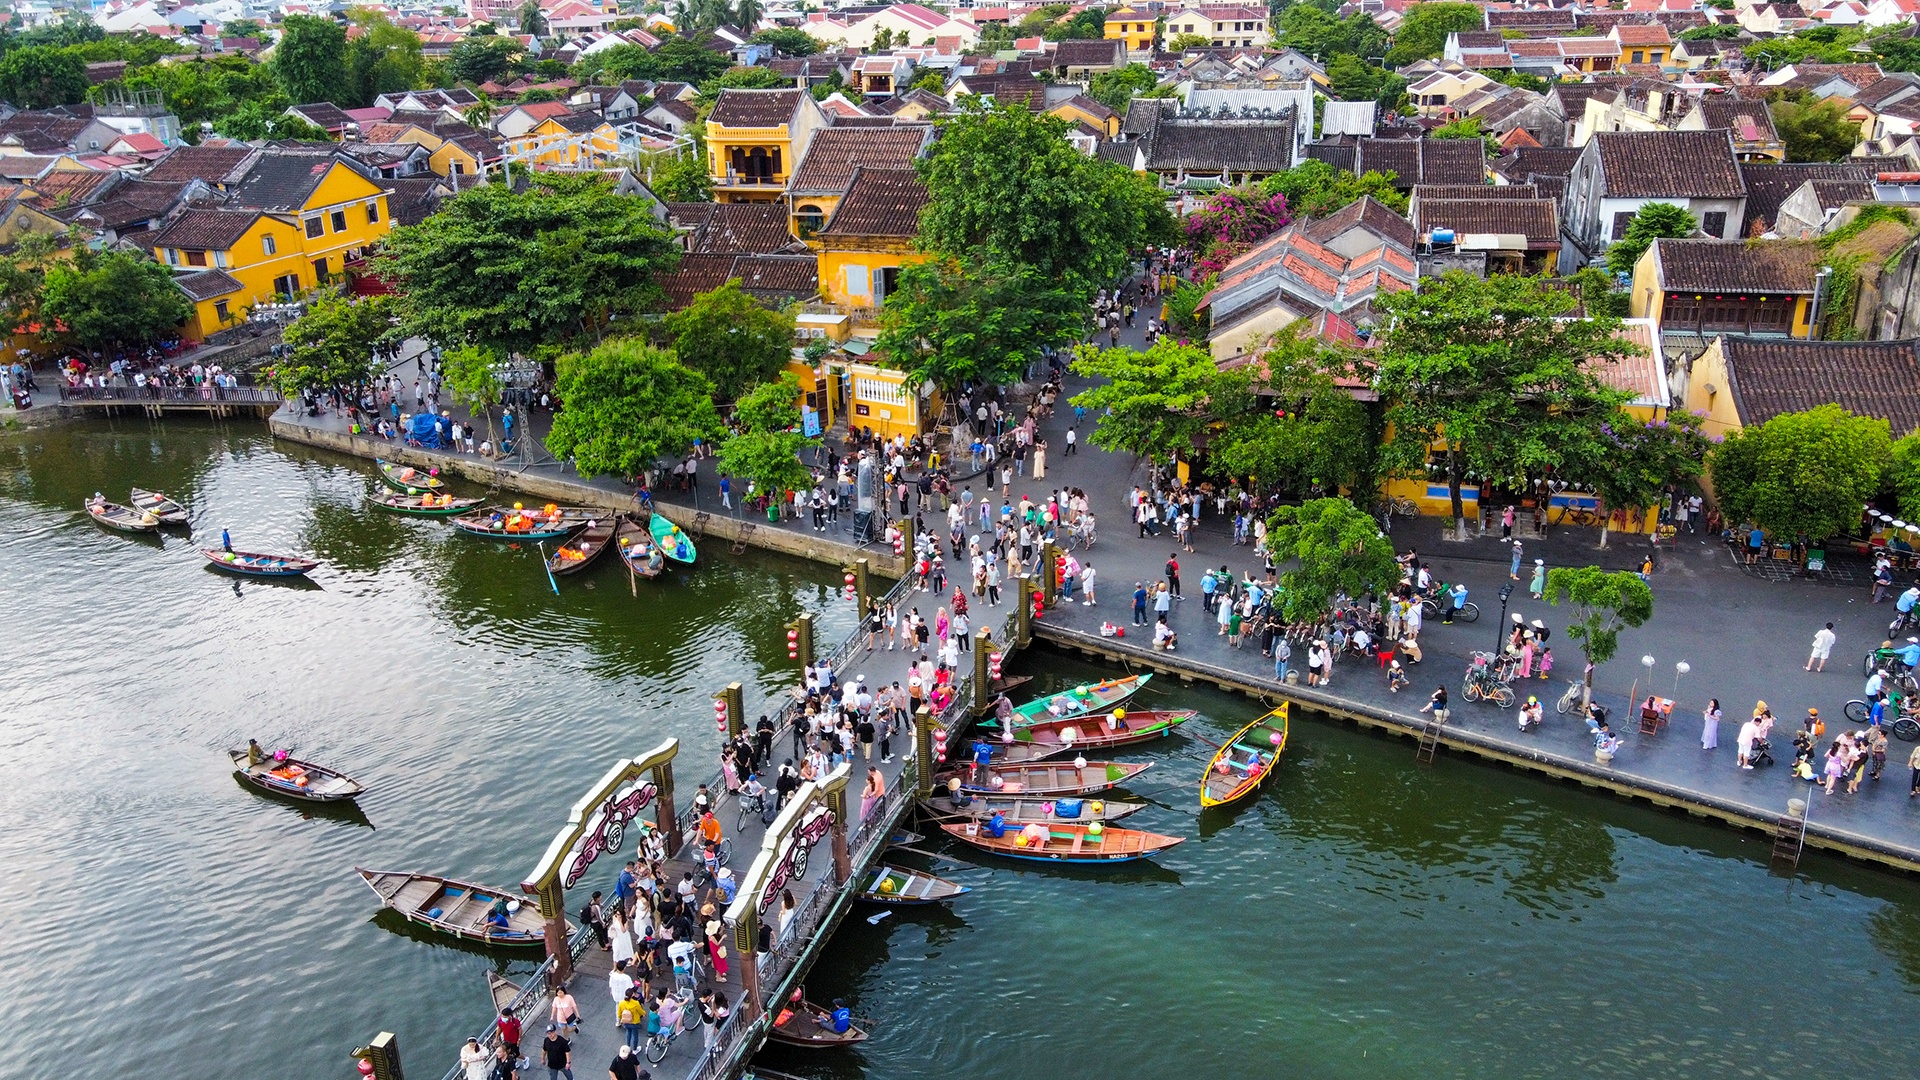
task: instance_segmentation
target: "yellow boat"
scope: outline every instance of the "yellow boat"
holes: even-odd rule
[[[1242,728],[1216,752],[1200,782],[1200,801],[1203,808],[1226,805],[1254,793],[1272,773],[1287,743],[1289,727],[1289,705],[1284,704]]]

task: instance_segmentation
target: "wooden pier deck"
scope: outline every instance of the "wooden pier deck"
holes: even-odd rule
[[[61,404],[88,414],[107,415],[134,413],[155,417],[178,415],[200,415],[217,418],[242,417],[267,418],[280,408],[284,399],[277,391],[265,388],[173,387],[160,386],[136,387],[63,387],[59,388]]]

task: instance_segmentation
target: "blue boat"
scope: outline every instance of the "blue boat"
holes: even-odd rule
[[[202,549],[203,555],[212,566],[223,571],[244,576],[271,578],[302,577],[320,565],[319,561],[296,556],[226,550],[221,548]]]

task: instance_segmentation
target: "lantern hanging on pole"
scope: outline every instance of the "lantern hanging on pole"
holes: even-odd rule
[[[724,697],[714,697],[714,710],[717,729],[723,736],[727,732],[728,726],[727,705]]]
[[[798,659],[798,643],[799,633],[797,629],[790,629],[787,632],[787,646],[789,659]]]
[[[939,762],[945,762],[947,754],[947,734],[944,728],[935,726],[931,734],[935,759]]]
[[[990,674],[993,681],[998,683],[1002,678],[1002,670],[1003,652],[995,651],[989,655]]]
[[[854,574],[850,571],[844,574],[844,590],[845,596],[848,601],[857,601],[857,594],[855,586],[856,579]]]

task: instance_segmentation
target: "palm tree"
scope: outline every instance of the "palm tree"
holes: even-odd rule
[[[491,102],[483,97],[464,111],[463,118],[466,123],[476,128],[483,129],[490,127],[493,112]]]
[[[549,27],[543,8],[538,0],[524,0],[517,12],[518,27],[521,33],[538,36],[547,34]]]
[[[733,20],[736,25],[751,32],[760,20],[764,12],[764,4],[759,0],[737,0],[733,9]]]

